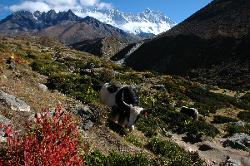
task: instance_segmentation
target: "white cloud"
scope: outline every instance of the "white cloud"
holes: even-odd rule
[[[21,3],[13,5],[9,7],[10,11],[14,12],[16,11],[25,10],[33,12],[38,10],[39,11],[47,11],[52,9],[56,11],[65,11],[70,9],[75,10],[84,8],[88,7],[107,8],[112,8],[112,4],[108,3],[102,2],[99,0],[25,0],[21,2]]]
[[[97,4],[97,7],[102,9],[103,8],[113,8],[112,4],[108,3],[101,2]]]
[[[97,0],[80,0],[80,4],[84,6],[93,6],[97,4],[98,3],[100,2]]]
[[[49,5],[44,2],[40,1],[42,2],[36,1],[38,2],[32,1],[25,1],[20,4],[16,5],[14,5],[10,6],[10,10],[14,12],[16,11],[25,10],[33,12],[38,10],[41,11],[46,11],[50,10],[50,9]]]

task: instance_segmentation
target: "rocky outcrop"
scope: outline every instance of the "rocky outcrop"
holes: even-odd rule
[[[77,110],[77,114],[80,116],[81,120],[81,125],[82,129],[86,131],[90,129],[94,126],[94,122],[96,122],[96,119],[94,115],[93,110],[92,108],[88,106],[84,106],[83,108],[78,108]]]
[[[82,51],[88,52],[97,56],[102,57],[100,56],[110,58],[124,48],[128,43],[115,37],[103,37],[105,38],[101,38],[92,40],[87,40],[69,45],[75,49]]]
[[[2,104],[6,105],[13,110],[16,111],[30,112],[31,110],[30,106],[28,105],[22,100],[12,95],[8,94],[3,91],[0,90],[0,104]]]
[[[238,133],[234,134],[231,138],[230,136],[226,141],[224,141],[223,145],[225,146],[229,146],[236,149],[249,150],[250,148],[250,136],[246,134],[242,133]]]

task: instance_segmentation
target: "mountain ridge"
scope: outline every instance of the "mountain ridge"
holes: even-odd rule
[[[56,13],[53,9],[48,12],[37,12],[33,13],[26,11],[19,11],[12,14],[4,19],[0,21],[0,33],[7,35],[29,34],[34,35],[40,35],[53,37],[58,39],[66,44],[71,44],[87,40],[101,38],[110,36],[114,36],[118,38],[127,42],[133,42],[137,41],[142,38],[128,33],[118,28],[112,26],[108,24],[103,23],[96,19],[91,17],[81,18],[77,16],[70,10],[66,12],[62,12]]]

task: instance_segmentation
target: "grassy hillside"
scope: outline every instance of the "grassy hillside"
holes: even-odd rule
[[[250,126],[236,127],[228,123],[241,120],[249,122],[250,108],[249,93],[245,93],[239,99],[225,94],[212,92],[219,89],[179,77],[149,72],[136,72],[129,68],[117,65],[106,59],[96,57],[86,53],[72,50],[57,42],[46,38],[26,37],[21,37],[11,38],[1,37],[0,42],[0,55],[1,89],[20,97],[29,103],[35,112],[39,112],[41,108],[50,108],[59,101],[79,120],[79,115],[75,114],[70,108],[79,105],[84,105],[90,108],[94,125],[83,139],[84,145],[88,144],[89,148],[85,152],[84,158],[86,165],[117,165],[117,163],[125,165],[174,165],[178,164],[185,165],[202,165],[203,161],[198,157],[198,153],[191,153],[186,151],[184,147],[180,147],[174,140],[169,137],[168,132],[178,135],[189,133],[207,140],[214,138],[219,138],[230,135],[236,132],[242,132],[249,133]],[[131,133],[118,128],[107,122],[107,117],[110,109],[99,102],[99,90],[101,85],[106,82],[112,82],[120,84],[127,84],[135,86],[139,93],[140,105],[148,110],[147,116],[140,118],[136,125],[136,130]],[[198,109],[201,115],[198,122],[178,112],[180,107],[185,105],[194,107]],[[4,111],[0,111],[0,114],[12,119],[17,126],[23,127],[20,122],[15,122],[15,113]],[[42,82],[50,89],[45,93],[36,88],[38,82]],[[25,121],[28,119],[20,113],[18,121]]]

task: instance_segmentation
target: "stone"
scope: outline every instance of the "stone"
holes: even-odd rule
[[[228,156],[227,157],[227,158],[224,165],[227,166],[242,166],[241,162],[232,158]]]
[[[237,133],[233,135],[233,136],[226,139],[223,144],[225,147],[229,147],[228,146],[233,148],[236,149],[249,150],[250,148],[250,136],[244,133]]]
[[[78,114],[81,118],[81,123],[82,127],[85,131],[88,130],[93,127],[94,123],[93,122],[92,111],[89,106],[84,106],[83,108],[79,109],[78,108],[78,112],[77,110]]]
[[[235,126],[241,127],[245,127],[246,123],[247,125],[248,123],[241,121],[237,121],[239,122],[231,122],[229,123]]]
[[[93,127],[94,123],[90,120],[87,120],[83,125],[84,130],[88,130]]]
[[[23,100],[21,100],[18,98],[12,95],[10,95],[0,90],[0,105],[1,103],[5,104],[13,110],[16,111],[29,112],[31,111],[30,106],[26,104]]]
[[[46,85],[39,83],[38,84],[39,89],[40,89],[45,92],[48,91],[48,87]]]

